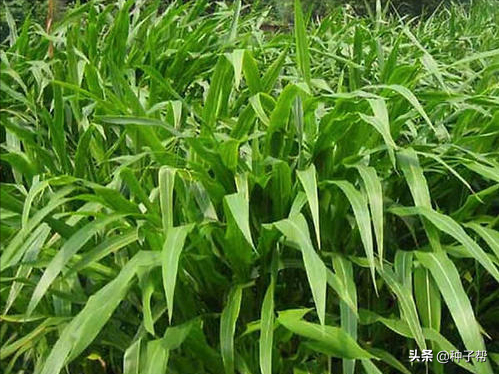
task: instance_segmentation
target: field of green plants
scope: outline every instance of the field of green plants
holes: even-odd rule
[[[95,0],[68,7],[49,31],[29,17],[17,24],[7,7],[3,10],[10,32],[1,46],[0,123],[1,155],[0,372],[4,374],[211,374],[497,373],[499,369],[499,6],[497,0],[475,0],[472,4],[444,6],[418,19],[399,15],[383,0],[361,16],[345,5],[319,17],[309,17],[296,0],[290,24],[279,23],[262,4],[242,5],[240,1],[215,3],[205,0],[167,3],[157,0]],[[474,357],[441,364],[435,358],[438,351],[486,352],[485,363]],[[433,362],[411,361],[414,352],[433,350]]]

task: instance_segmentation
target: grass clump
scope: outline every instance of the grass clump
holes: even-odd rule
[[[499,15],[494,1],[476,1],[468,10],[455,4],[423,20],[398,19],[379,5],[363,19],[340,7],[319,21],[307,21],[298,0],[294,3],[294,30],[262,30],[266,11],[203,1],[165,5],[158,1],[93,1],[71,9],[47,32],[29,19],[17,29],[13,24],[1,53],[2,184],[1,189],[1,360],[4,373],[291,373],[432,373],[465,372],[491,374],[497,369],[498,246],[499,176]],[[487,362],[409,363],[409,352],[416,349],[488,351]]]

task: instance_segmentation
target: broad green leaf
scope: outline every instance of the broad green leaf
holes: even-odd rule
[[[221,110],[223,98],[226,93],[227,88],[223,86],[232,80],[232,73],[230,64],[226,57],[222,55],[218,59],[210,84],[205,103],[204,102],[203,118],[205,122],[207,130],[214,128],[216,122]],[[229,87],[233,86],[231,82]]]
[[[366,349],[367,351],[397,370],[401,373],[406,374],[411,374],[409,370],[398,360],[392,355],[389,353],[381,349],[372,348],[370,349]]]
[[[432,208],[430,195],[428,186],[421,167],[416,152],[411,148],[399,150],[398,157],[399,164],[403,172],[415,204],[415,206],[424,207],[431,209]],[[440,239],[437,231],[432,224],[423,219],[423,223],[425,227],[431,245],[435,252],[441,251]]]
[[[364,183],[365,189],[366,190],[369,202],[369,206],[375,234],[379,259],[381,269],[383,266],[383,244],[384,240],[383,229],[383,193],[380,179],[377,174],[375,168],[362,165],[355,166],[358,170]]]
[[[294,0],[294,29],[296,46],[297,62],[298,67],[300,71],[302,77],[306,83],[310,85],[311,78],[310,57],[308,47],[307,32],[304,18],[301,4],[300,0]]]
[[[91,160],[90,144],[92,139],[93,131],[94,133],[95,127],[90,125],[80,138],[77,148],[74,161],[74,168],[73,175],[76,177],[83,178],[85,175],[85,169]]]
[[[146,355],[147,359],[144,372],[146,374],[154,374],[165,373],[167,368],[168,360],[169,356],[169,352],[164,346],[162,339],[158,339],[147,342]]]
[[[439,213],[431,209],[420,207],[414,208],[394,208],[392,211],[396,214],[401,216],[419,214],[425,217],[441,231],[451,236],[463,245],[470,254],[499,282],[499,272],[498,270],[491,260],[479,245],[471,239],[460,225],[449,216]]]
[[[365,324],[369,324],[377,322],[380,322],[389,329],[398,334],[409,338],[413,338],[409,329],[405,322],[398,320],[381,317],[372,312],[368,312],[365,310],[361,310],[360,315],[364,317],[367,313],[369,318],[362,320],[361,318],[361,323]],[[454,351],[458,351],[458,349],[446,339],[441,334],[435,330],[430,328],[423,328],[423,333],[426,340],[429,340],[442,350],[449,352]],[[462,367],[475,374],[475,370],[472,365],[464,360],[460,360],[456,363]],[[371,354],[377,355],[376,351]]]
[[[407,292],[412,292],[412,278],[413,270],[412,272],[413,262],[413,252],[400,250],[397,250],[395,254],[394,269],[395,274],[400,283],[409,291]]]
[[[180,256],[182,250],[187,236],[194,226],[193,224],[169,228],[163,247],[161,254],[161,258],[163,282],[167,302],[168,314],[170,324],[172,319],[174,302],[174,294]]]
[[[313,164],[305,170],[297,171],[297,174],[306,194],[312,217],[314,225],[317,243],[319,249],[321,248],[320,233],[319,206],[317,189],[316,170]]]
[[[234,11],[233,15],[231,28],[230,30],[229,41],[230,43],[234,42],[237,36],[239,19],[240,18],[241,4],[241,0],[236,0],[234,6]]]
[[[390,132],[390,124],[388,112],[384,99],[367,99],[370,105],[373,112],[374,116],[370,116],[360,113],[360,117],[366,122],[373,126],[380,135],[382,136],[385,143],[388,148],[388,151],[393,164],[395,167],[395,161],[394,150],[398,149],[398,147],[394,141]]]
[[[149,374],[165,373],[166,372],[170,355],[170,351],[179,348],[185,340],[189,334],[193,325],[194,319],[181,325],[167,328],[163,338],[148,342],[146,351],[147,356],[145,362],[145,368],[144,373]]]
[[[358,333],[357,330],[358,325],[357,322],[357,292],[353,272],[353,268],[351,262],[340,256],[333,256],[333,265],[339,278],[341,279],[347,290],[349,296],[353,301],[355,309],[350,306],[343,300],[340,301],[340,313],[341,327],[356,341]],[[355,370],[355,360],[343,359],[342,366],[343,364],[343,370],[345,374],[353,374]]]
[[[274,143],[278,142],[278,135],[284,131],[286,127],[290,113],[297,95],[302,95],[305,91],[297,85],[292,84],[288,84],[282,91],[279,96],[274,109],[271,114],[269,125],[266,135],[266,152],[269,154],[276,154],[282,150],[280,149],[276,149]]]
[[[416,252],[416,257],[431,273],[437,284],[456,325],[465,346],[469,350],[478,351],[482,351],[486,350],[484,342],[480,332],[480,328],[475,316],[469,299],[462,285],[458,271],[452,261],[450,261],[445,253],[436,253]],[[480,374],[492,374],[492,370],[488,362],[483,363],[479,362],[475,364],[476,372]]]
[[[417,267],[414,272],[414,292],[416,304],[421,318],[421,322],[423,327],[431,328],[437,331],[440,331],[441,319],[441,297],[436,284],[429,271],[422,267]]]
[[[61,87],[53,83],[54,96],[53,97],[54,101],[53,105],[53,119],[48,121],[50,132],[50,136],[61,166],[62,170],[67,173],[69,172],[69,163],[70,163],[66,149],[66,136],[67,132],[65,129],[65,114],[64,101]],[[56,70],[60,69],[56,64]]]
[[[247,85],[252,95],[255,95],[262,91],[262,85],[258,68],[258,66],[250,50],[245,50],[243,61],[243,72],[245,79]]]
[[[261,314],[260,339],[259,342],[259,359],[261,374],[272,374],[273,328],[274,330],[274,282],[272,281],[267,289],[262,305]]]
[[[79,261],[73,266],[69,270],[65,275],[68,276],[83,269],[91,264],[100,260],[110,254],[114,253],[139,239],[138,232],[136,229],[129,229],[117,235],[109,237],[94,248],[84,253]]]
[[[401,149],[398,153],[398,161],[406,179],[416,206],[421,206],[431,208],[431,201],[430,194],[427,182],[425,178],[416,153],[411,147],[407,149]]]
[[[419,320],[414,300],[412,296],[412,284],[410,288],[405,286],[397,278],[395,274],[388,266],[385,266],[383,270],[380,270],[380,274],[395,294],[397,297],[401,310],[402,319],[406,321],[416,342],[421,350],[426,349],[426,345]],[[409,288],[410,292],[407,292]]]
[[[139,280],[139,284],[142,292],[142,306],[144,326],[147,332],[154,336],[155,336],[154,320],[153,318],[151,306],[151,299],[154,292],[154,281],[149,270],[147,269],[140,269],[138,273]]]
[[[301,251],[309,284],[317,310],[318,318],[323,326],[325,323],[326,285],[327,281],[326,267],[314,249],[310,238],[308,226],[304,217],[301,213],[284,220],[274,223],[275,227],[285,235],[287,239]]]
[[[235,86],[237,90],[239,88],[242,76],[243,61],[245,50],[241,49],[236,49],[231,53],[226,55],[229,60],[232,64],[234,71]]]
[[[136,197],[147,209],[149,213],[159,213],[157,207],[158,206],[153,205],[148,197],[146,192],[137,179],[132,171],[128,168],[122,168],[120,175],[131,191]]]
[[[299,191],[296,196],[293,202],[290,210],[289,217],[291,217],[300,214],[303,207],[306,203],[307,201],[307,197],[305,193],[301,191]]]
[[[45,181],[41,182],[34,182],[32,187],[28,193],[26,197],[25,202],[23,208],[21,224],[22,224],[22,229],[26,230],[30,214],[31,207],[36,196],[43,193],[43,192],[49,185],[49,181]]]
[[[273,88],[278,78],[283,66],[285,62],[286,57],[288,53],[288,48],[285,48],[281,53],[277,59],[273,62],[265,73],[262,79],[263,88],[265,92],[270,92]]]
[[[106,217],[100,218],[86,225],[79,230],[68,240],[64,244],[57,253],[55,257],[51,260],[44,272],[33,293],[26,312],[28,316],[31,314],[47,291],[51,284],[67,264],[74,254],[75,254],[97,233],[107,225],[124,217],[123,215],[112,215]]]
[[[301,318],[306,311],[300,310],[287,310],[278,313],[278,322],[293,333],[313,340],[313,347],[319,351],[341,358],[356,359],[362,359],[371,358],[372,356],[358,345],[352,337],[341,328],[327,325],[320,325],[311,323],[306,321]]]
[[[438,135],[438,133],[424,109],[416,97],[408,88],[401,85],[394,84],[390,85],[385,85],[375,86],[377,87],[391,90],[396,92],[405,98],[418,112],[423,118],[431,129]],[[448,138],[448,133],[447,136]]]
[[[221,315],[220,326],[220,341],[222,357],[225,371],[226,374],[234,374],[234,337],[237,319],[239,315],[242,297],[242,286],[234,286],[231,290],[227,300],[226,306],[224,308]]]
[[[140,374],[140,370],[141,346],[142,341],[143,340],[139,339],[133,343],[125,352],[123,358],[123,374]]]
[[[434,345],[432,346],[438,347],[440,350],[444,350],[448,352],[454,351],[455,352],[460,350],[456,346],[451,343],[443,336],[437,331],[433,329],[429,328],[424,328],[423,331],[426,339],[431,341]],[[478,371],[474,368],[472,364],[467,362],[464,360],[457,360],[456,364],[460,366],[468,371],[472,373],[478,373]]]
[[[263,108],[260,98],[261,93],[258,94],[253,96],[249,99],[251,105],[261,122],[267,126],[269,126],[270,121],[268,117]]]
[[[382,374],[382,373],[372,361],[367,359],[362,359],[361,362],[367,374]]]
[[[28,263],[32,262],[36,260],[39,252],[50,233],[50,227],[44,223],[39,226],[25,242],[26,250],[23,250],[24,253],[23,262]],[[5,305],[4,314],[7,314],[10,308],[13,304],[23,288],[24,284],[20,282],[14,282],[11,287]],[[16,272],[16,278],[22,279],[23,278],[28,278],[33,268],[32,266],[26,265],[21,265]]]
[[[239,229],[248,243],[253,249],[255,248],[253,242],[250,229],[249,222],[249,209],[248,202],[245,198],[244,194],[238,193],[233,194],[225,196],[225,201]]]
[[[353,187],[354,186],[347,181],[329,181],[326,183],[335,185],[341,189],[346,196],[352,207],[359,230],[361,238],[369,263],[374,287],[377,293],[375,277],[375,265],[371,224],[371,218],[366,197],[360,192]]]
[[[49,317],[39,324],[30,332],[24,336],[12,342],[6,341],[2,346],[0,353],[0,359],[3,360],[21,350],[26,346],[28,346],[39,337],[41,337],[46,334],[52,331],[59,326],[63,325],[67,321],[67,317]],[[2,320],[9,321],[9,319],[2,316]],[[34,322],[28,319],[26,322]]]
[[[327,284],[332,287],[341,299],[342,302],[346,303],[355,315],[357,314],[357,307],[354,296],[350,292],[346,285],[345,281],[337,274],[333,273],[330,269],[326,268],[327,280]]]
[[[56,192],[45,206],[34,214],[29,220],[25,229],[21,229],[9,242],[7,246],[3,251],[1,255],[0,268],[2,271],[9,267],[14,266],[22,257],[26,249],[25,240],[26,236],[33,230],[48,216],[56,209],[60,206],[71,200],[65,196],[74,191],[74,187],[66,187]],[[2,197],[2,203],[6,202]]]
[[[499,260],[499,232],[493,229],[486,227],[484,227],[477,223],[473,222],[469,222],[464,225],[474,230],[487,244],[493,251]]]
[[[499,165],[489,166],[484,165],[478,162],[464,162],[463,165],[480,175],[485,177],[497,183],[499,183]]]
[[[160,204],[162,216],[163,230],[165,236],[167,235],[169,228],[173,227],[174,224],[173,219],[173,194],[175,181],[176,169],[165,166],[160,169],[159,174],[159,178]]]
[[[75,358],[91,343],[108,320],[118,305],[124,298],[129,287],[130,282],[134,276],[139,266],[153,267],[159,265],[159,259],[156,253],[150,252],[139,252],[128,262],[117,277],[106,285],[95,294],[91,296],[85,306],[71,321],[62,331],[59,338],[52,348],[41,370],[40,374],[59,374],[65,364],[70,362]]]

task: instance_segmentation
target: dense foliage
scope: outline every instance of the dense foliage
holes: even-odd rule
[[[296,0],[293,29],[265,26],[266,13],[219,2],[215,8],[206,1],[170,5],[134,0],[110,2],[96,0],[68,10],[49,35],[29,18],[17,29],[12,22],[8,39],[2,46],[0,119],[2,136],[1,233],[1,373],[124,373],[128,374],[187,373],[464,373],[491,374],[498,371],[499,265],[499,13],[495,1],[477,1],[468,9],[455,5],[423,20],[403,21],[379,5],[362,18],[354,17],[350,8],[336,8],[328,17],[307,22]],[[415,349],[488,351],[487,362],[409,363],[409,351]]]

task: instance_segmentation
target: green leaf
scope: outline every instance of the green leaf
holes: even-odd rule
[[[167,166],[163,166],[159,171],[159,180],[160,202],[161,211],[162,215],[163,231],[166,236],[168,232],[169,228],[173,227],[173,193],[175,181],[176,169]]]
[[[237,36],[239,17],[240,19],[241,4],[241,0],[236,0],[234,6],[234,11],[232,21],[231,30],[230,28],[229,42],[234,42]]]
[[[412,278],[413,256],[413,252],[400,250],[397,250],[395,254],[394,269],[395,274],[398,280],[401,284],[407,291],[412,293]]]
[[[234,70],[235,88],[237,89],[239,88],[242,76],[243,60],[245,52],[245,50],[243,49],[235,49],[232,53],[228,54],[226,54],[226,56],[232,64]]]
[[[45,294],[52,283],[72,257],[75,254],[97,233],[107,225],[124,217],[123,215],[112,215],[101,218],[89,223],[76,232],[72,237],[67,240],[57,253],[55,257],[51,260],[44,272],[33,293],[26,312],[29,317]]]
[[[265,92],[270,92],[273,88],[278,78],[284,64],[288,51],[287,46],[281,53],[277,59],[273,62],[265,73],[262,79],[262,84]]]
[[[356,219],[362,241],[370,267],[374,287],[377,293],[375,277],[375,265],[371,224],[371,220],[366,197],[360,192],[355,189],[352,184],[347,181],[327,181],[328,184],[333,184],[340,188],[346,196],[350,203],[354,212],[355,219]]]
[[[323,326],[325,323],[325,314],[326,292],[327,277],[326,268],[321,259],[315,251],[310,238],[307,222],[301,213],[284,220],[274,223],[275,227],[285,235],[288,240],[301,251],[309,284],[312,291],[313,298],[316,306],[318,318]]]
[[[169,352],[164,346],[162,339],[158,339],[147,342],[146,355],[147,359],[144,372],[146,374],[151,374],[164,373],[166,372],[169,356]]]
[[[74,187],[66,187],[54,193],[48,203],[41,209],[36,212],[28,221],[24,229],[19,230],[17,234],[10,240],[7,246],[3,251],[1,255],[0,270],[2,271],[16,264],[22,257],[27,248],[25,244],[25,237],[33,230],[56,209],[60,206],[71,200],[65,196],[74,191]],[[6,199],[2,196],[2,202],[5,203]]]
[[[273,343],[274,317],[274,282],[272,281],[267,289],[262,305],[261,314],[259,349],[259,357],[260,369],[262,374],[272,374],[272,353]]]
[[[499,183],[499,166],[496,165],[492,166],[487,166],[477,162],[464,162],[463,165],[478,174],[497,183]]]
[[[23,262],[26,263],[34,262],[37,258],[40,250],[50,233],[50,227],[44,223],[37,227],[23,245],[23,246],[27,247],[20,252],[24,253]],[[20,282],[14,282],[11,287],[5,305],[4,313],[6,315],[23,288],[24,284]],[[21,279],[28,278],[33,268],[32,266],[26,265],[21,265],[16,272],[16,278]]]
[[[228,60],[225,56],[220,56],[215,67],[204,106],[203,117],[206,124],[206,129],[212,129],[215,125],[217,119],[221,111],[223,98],[227,89],[224,85],[232,80],[231,76],[229,80],[229,73],[232,74],[231,67]]]
[[[75,158],[73,175],[76,177],[81,178],[85,177],[85,168],[91,160],[90,145],[95,127],[93,126],[89,126],[80,138],[77,148]]]
[[[426,349],[426,345],[419,320],[414,300],[412,296],[412,284],[409,288],[397,280],[396,276],[388,266],[385,266],[383,270],[379,271],[385,281],[396,295],[401,309],[402,319],[406,321],[410,329],[412,334],[415,338],[416,342],[421,350]]]
[[[94,248],[84,253],[79,261],[75,265],[70,268],[66,274],[68,276],[85,268],[93,263],[98,261],[110,254],[114,253],[123,248],[138,240],[139,238],[137,229],[129,229],[117,235],[109,237]]]
[[[142,339],[138,339],[138,340],[128,347],[124,354],[123,361],[123,374],[140,374],[140,361],[141,353],[140,355]]]
[[[395,143],[390,132],[390,124],[388,112],[384,99],[367,99],[375,116],[370,116],[360,113],[360,117],[366,122],[373,126],[380,135],[382,136],[385,143],[388,148],[388,151],[393,164],[395,167],[395,161],[394,150],[398,149],[398,147]]]
[[[301,75],[305,82],[310,85],[311,77],[309,53],[308,47],[307,32],[300,0],[295,0],[294,5],[294,20],[295,30],[294,28],[296,46],[297,62]]]
[[[145,363],[145,368],[144,372],[147,374],[165,373],[167,369],[170,353],[170,351],[179,348],[188,336],[195,321],[194,319],[181,325],[167,328],[163,338],[148,342],[147,347],[147,355]]]
[[[414,94],[407,88],[401,85],[394,84],[390,85],[380,85],[375,87],[377,87],[391,90],[396,92],[405,98],[416,110],[423,118],[431,129],[438,135],[439,134],[422,106]],[[445,135],[448,137],[448,134]]]
[[[319,249],[321,248],[320,235],[319,205],[318,200],[316,172],[315,165],[314,167],[313,163],[307,170],[297,171],[298,177],[305,191],[312,216],[313,221],[314,225],[317,243]]]
[[[230,212],[232,215],[239,229],[250,246],[255,249],[252,239],[251,234],[249,223],[249,209],[248,202],[245,198],[244,194],[240,193],[234,193],[236,194],[227,195],[224,199]]]
[[[436,253],[416,252],[416,257],[431,273],[436,282],[453,318],[457,328],[467,349],[475,351],[482,351],[486,350],[484,342],[480,332],[480,327],[476,319],[469,299],[462,285],[458,271],[452,261],[450,261],[445,253]],[[492,370],[488,362],[483,363],[479,362],[474,365],[478,374],[492,374]]]
[[[499,260],[499,232],[493,229],[486,227],[484,227],[477,223],[473,222],[469,222],[464,225],[474,230],[487,244],[493,251]]]
[[[471,239],[460,225],[449,216],[439,213],[431,209],[420,207],[413,208],[393,208],[392,211],[396,214],[401,216],[419,214],[425,217],[441,231],[451,236],[462,244],[471,255],[499,282],[499,271],[481,247]]]
[[[154,280],[149,270],[147,269],[140,269],[138,273],[139,280],[139,284],[142,291],[142,304],[143,314],[144,326],[147,332],[154,336],[155,334],[154,322],[152,314],[151,305],[151,299],[155,288],[154,285]]]
[[[421,207],[432,208],[430,195],[428,186],[421,167],[416,152],[411,148],[399,150],[398,157],[399,164],[403,172],[415,204],[415,206]],[[423,223],[425,227],[431,245],[436,252],[441,251],[441,247],[438,233],[432,224],[423,219]]]
[[[180,256],[182,250],[187,236],[194,226],[194,224],[191,224],[182,226],[169,228],[163,247],[161,254],[163,284],[167,301],[168,315],[170,323],[172,319],[174,302],[174,294]]]
[[[59,338],[52,348],[41,370],[40,374],[59,374],[65,364],[69,363],[81,353],[95,338],[99,332],[111,316],[113,312],[126,295],[129,285],[139,266],[153,267],[159,265],[159,259],[156,253],[150,252],[139,252],[128,262],[117,277],[106,285],[95,294],[91,296],[85,306],[71,321],[62,331]]]
[[[262,85],[258,68],[257,64],[250,50],[245,50],[244,54],[243,65],[243,71],[246,83],[252,95],[255,95],[262,91]]]
[[[240,310],[242,295],[242,286],[239,285],[232,288],[228,297],[226,305],[222,312],[220,323],[220,341],[222,357],[225,371],[226,374],[234,374],[234,337],[236,325]]]
[[[383,374],[371,360],[363,359],[365,360],[361,360],[363,366],[367,374]]]
[[[430,328],[440,332],[441,318],[441,298],[436,284],[429,271],[422,267],[417,267],[414,272],[414,291],[416,303],[421,318],[422,326]]]
[[[289,310],[283,311],[278,313],[278,322],[293,333],[314,340],[312,347],[319,351],[339,358],[358,359],[364,359],[374,357],[359,346],[352,337],[341,328],[325,325],[314,324],[301,319],[304,314],[308,311],[302,309],[300,310]]]
[[[357,292],[354,279],[352,263],[341,256],[333,256],[333,264],[337,274],[347,290],[348,294],[353,301],[354,305],[354,309],[341,299],[340,304],[340,313],[341,327],[355,340],[357,340],[357,330],[358,326],[357,321]],[[353,374],[355,370],[355,360],[343,359],[342,366],[343,364],[343,370],[345,374]]]
[[[384,240],[383,229],[383,194],[381,182],[374,168],[361,165],[356,166],[364,183],[367,194],[376,240],[379,260],[381,268],[383,267],[383,244]]]
[[[342,300],[351,310],[357,319],[357,314],[358,310],[357,305],[357,291],[353,276],[353,270],[351,262],[339,255],[335,254],[333,257],[332,261],[336,274],[333,274],[328,268],[328,283],[339,283],[336,287],[332,285]],[[336,279],[331,282],[330,279],[333,275]]]
[[[130,169],[125,167],[121,171],[120,175],[121,177],[130,189],[130,190],[136,197],[147,209],[149,213],[159,213],[157,207],[158,206],[153,205],[150,200],[146,192],[137,179],[134,174]]]

